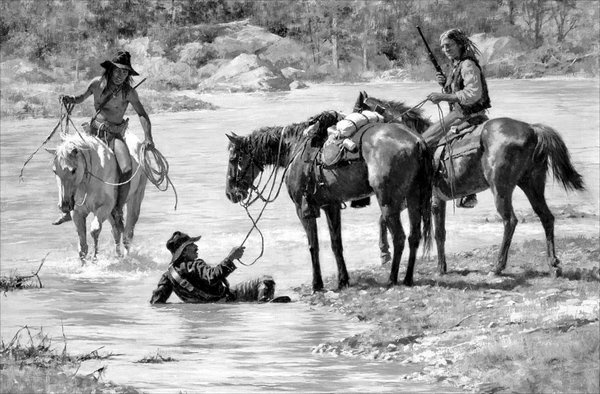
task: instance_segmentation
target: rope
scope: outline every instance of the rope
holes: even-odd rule
[[[452,158],[453,154],[452,151],[452,147],[450,143],[446,144],[448,150],[449,158],[449,166],[450,186],[451,198],[452,196],[453,215],[456,211],[456,202],[454,197],[455,195],[455,171],[453,162]],[[436,104],[438,112],[438,117],[439,117],[442,130],[446,130],[444,118],[443,111],[439,103]]]
[[[169,170],[169,166],[168,162],[161,152],[153,146],[149,147],[145,145],[142,145],[139,152],[140,160],[140,167],[142,168],[148,179],[159,191],[167,191],[170,183],[175,195],[175,201],[174,210],[177,210],[178,199],[178,195],[175,187],[168,175]]]
[[[24,182],[23,172],[25,167],[31,160],[35,155],[52,137],[59,127],[61,128],[61,135],[63,132],[63,120],[68,119],[65,123],[68,131],[68,121],[70,118],[69,116],[73,109],[75,105],[73,104],[69,104],[64,106],[64,110],[65,108],[67,112],[63,112],[63,106],[61,106],[60,114],[60,118],[58,122],[53,129],[46,138],[37,148],[25,161],[20,171],[19,178],[19,183]]]
[[[296,152],[288,162],[285,167],[280,180],[275,196],[272,196],[277,180],[277,173],[279,169],[278,165],[281,155],[283,140],[283,136],[287,128],[286,126],[282,130],[279,143],[276,163],[273,170],[267,179],[263,188],[259,191],[257,186],[251,185],[251,192],[245,201],[239,202],[252,222],[252,226],[239,246],[243,246],[248,239],[252,232],[256,229],[260,236],[261,240],[261,250],[259,256],[255,258],[252,262],[247,264],[241,261],[241,259],[237,259],[239,263],[245,266],[250,266],[257,262],[264,254],[264,235],[258,227],[257,224],[264,212],[268,204],[276,200],[282,188],[285,178],[285,176],[291,164],[298,154],[305,149],[306,144],[303,144],[303,149]],[[259,199],[262,201],[263,205],[256,219],[253,218],[248,208],[251,205]],[[271,187],[266,198],[263,195],[268,186],[270,181]],[[256,192],[256,197],[252,197],[252,192]],[[259,185],[262,178],[262,171],[259,180]]]

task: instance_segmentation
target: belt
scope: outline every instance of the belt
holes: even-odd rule
[[[127,128],[129,119],[124,120],[121,124],[117,125],[106,122],[101,122],[95,119],[91,120],[91,127],[99,131],[103,132],[107,132],[111,134],[122,134]]]

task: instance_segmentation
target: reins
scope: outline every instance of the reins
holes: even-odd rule
[[[245,200],[240,202],[240,207],[241,205],[252,222],[252,226],[239,246],[243,246],[248,239],[251,233],[256,229],[260,236],[261,240],[261,253],[252,262],[247,264],[241,261],[241,259],[237,259],[239,263],[245,266],[251,266],[263,256],[264,252],[264,236],[257,225],[265,210],[268,204],[276,200],[280,193],[285,179],[285,176],[291,164],[300,151],[297,151],[290,159],[284,168],[275,196],[271,197],[275,188],[279,168],[278,164],[281,157],[283,138],[287,127],[283,127],[281,133],[276,161],[273,170],[267,179],[263,188],[259,191],[257,186],[251,185],[250,188],[252,191]],[[264,203],[256,219],[253,218],[248,208],[259,199]],[[271,182],[271,187],[267,196],[268,197],[264,197],[264,192]],[[259,185],[262,179],[262,171],[259,180]],[[256,197],[252,197],[252,192],[256,193]],[[303,144],[303,150],[307,144]]]

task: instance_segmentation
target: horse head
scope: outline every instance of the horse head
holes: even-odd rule
[[[227,173],[226,188],[226,194],[229,200],[235,203],[239,202],[247,197],[255,179],[263,170],[264,166],[258,162],[253,153],[251,145],[248,138],[239,136],[232,132],[231,134],[227,136],[230,141],[229,148],[229,161]]]
[[[68,212],[72,210],[75,206],[75,195],[77,188],[83,180],[85,175],[85,159],[80,148],[66,141],[54,151],[54,157],[52,169],[56,176],[59,194],[59,199],[58,206],[61,211]]]

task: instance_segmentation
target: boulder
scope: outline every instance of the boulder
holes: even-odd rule
[[[306,71],[291,67],[286,67],[280,70],[283,76],[290,79],[295,79],[301,77],[305,75],[305,72]]]
[[[224,28],[220,36],[216,37],[211,45],[218,57],[231,59],[241,54],[246,53],[253,54],[260,50],[264,49],[282,39],[281,37],[271,33],[260,27],[251,25],[246,21],[233,22],[226,24],[221,24]]]
[[[289,84],[289,86],[290,90],[303,89],[308,88],[308,87],[304,82],[296,80]]]
[[[242,54],[221,67],[210,77],[200,83],[197,87],[202,90],[207,89],[211,89],[235,91],[266,91],[289,90],[289,85],[291,81],[283,76],[280,71],[269,62],[259,59],[256,55]]]
[[[277,67],[292,67],[300,69],[306,69],[312,57],[310,50],[300,43],[292,39],[285,37],[275,42],[270,45],[260,53],[260,58],[269,61]]]
[[[498,63],[504,60],[513,58],[521,53],[525,50],[523,45],[516,39],[512,37],[494,37],[486,33],[481,33],[471,36],[470,38],[479,49],[481,53],[479,60],[480,64],[483,66],[494,63]]]

